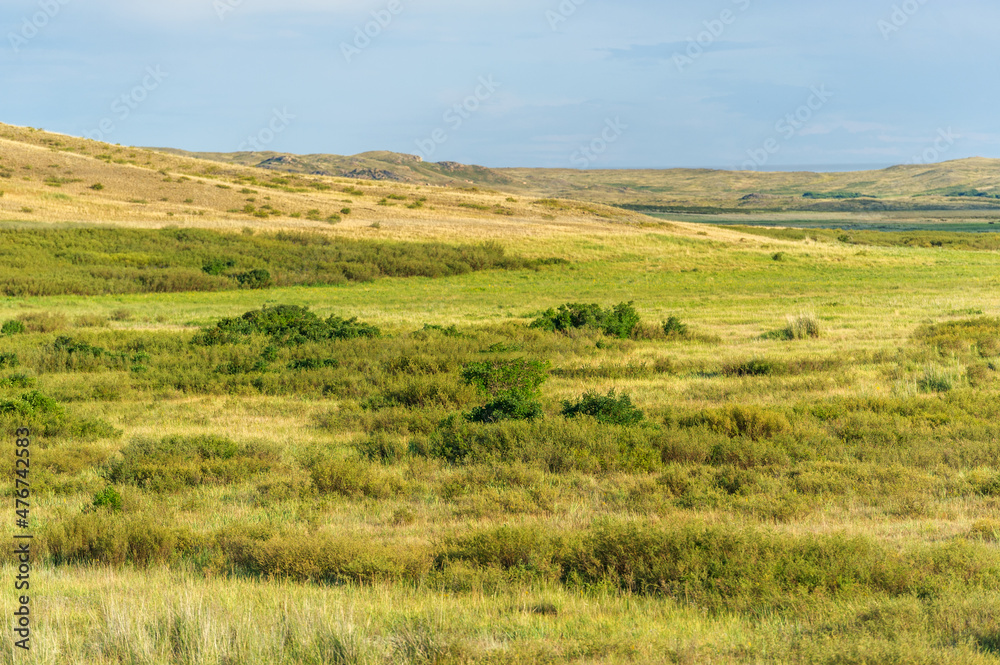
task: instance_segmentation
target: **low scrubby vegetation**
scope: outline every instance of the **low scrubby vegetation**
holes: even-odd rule
[[[230,234],[200,229],[163,229],[157,230],[82,228],[53,230],[20,229],[0,231],[0,292],[7,296],[82,295],[226,290],[240,288],[258,289],[273,286],[340,284],[369,281],[383,277],[445,277],[481,270],[538,268],[542,263],[508,255],[500,245],[493,243],[459,246],[437,243],[377,242],[339,238],[313,233]],[[4,335],[16,330],[5,329]]]

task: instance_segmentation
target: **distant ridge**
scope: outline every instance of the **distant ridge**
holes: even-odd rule
[[[176,154],[254,167],[351,178],[461,187],[473,186],[527,192],[541,196],[611,204],[642,212],[701,212],[711,208],[732,212],[807,210],[811,211],[870,212],[905,210],[1000,210],[1000,160],[977,157],[925,165],[902,165],[853,171],[778,171],[766,172],[676,168],[670,169],[592,170],[516,168],[493,168],[449,162],[423,162],[419,156],[383,151],[373,151],[350,156],[320,154],[296,155],[269,152],[249,153],[191,153],[167,150]]]

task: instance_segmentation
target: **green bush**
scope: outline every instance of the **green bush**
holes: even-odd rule
[[[470,421],[481,423],[494,423],[506,420],[534,420],[542,417],[543,413],[541,403],[536,400],[529,399],[522,395],[512,394],[499,397],[482,406],[473,408],[467,416]]]
[[[269,271],[262,269],[256,269],[236,275],[236,279],[242,289],[262,289],[269,288],[272,284],[271,275]]]
[[[235,261],[231,260],[213,259],[204,264],[201,270],[207,274],[215,276],[222,275],[226,270],[235,266]]]
[[[688,337],[689,332],[687,324],[685,324],[676,316],[670,316],[663,324],[662,326],[664,334],[669,338],[682,339]]]
[[[548,363],[524,359],[483,361],[468,363],[461,369],[461,378],[466,384],[475,386],[483,393],[492,398],[486,405],[473,409],[466,418],[475,422],[488,423],[498,422],[502,420],[531,420],[539,418],[542,414],[542,408],[539,401],[541,384],[547,379]]]
[[[321,319],[307,308],[294,305],[277,305],[247,312],[240,317],[222,319],[212,328],[205,329],[195,336],[194,343],[204,345],[229,344],[243,342],[252,335],[265,335],[271,338],[271,343],[280,346],[300,345],[309,342],[366,337],[370,338],[379,337],[381,333],[377,327],[361,323],[355,319],[345,320],[335,316]]]
[[[20,365],[18,356],[14,353],[6,352],[2,352],[0,355],[0,369],[9,368],[14,368]]]
[[[644,416],[643,412],[634,406],[628,394],[617,395],[612,389],[606,396],[598,393],[587,393],[574,403],[567,400],[562,403],[562,415],[568,418],[572,418],[581,415],[591,416],[599,422],[606,424],[627,425],[634,425],[643,420]]]
[[[610,337],[628,338],[640,323],[640,319],[631,302],[623,302],[610,309],[603,309],[597,304],[583,304],[575,303],[560,305],[558,309],[549,309],[531,324],[531,328],[537,328],[551,332],[563,332],[578,328],[597,328]]]
[[[727,376],[736,377],[757,377],[775,375],[781,373],[784,369],[779,363],[766,359],[750,359],[752,360],[728,364],[722,368],[722,373]]]
[[[2,327],[0,327],[0,334],[9,335],[22,334],[26,332],[26,326],[22,321],[16,320],[10,320],[3,323]]]
[[[107,508],[112,512],[119,512],[122,508],[122,498],[119,492],[113,486],[109,486],[93,495],[92,507],[96,509]]]

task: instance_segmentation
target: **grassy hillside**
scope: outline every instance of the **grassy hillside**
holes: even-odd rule
[[[95,142],[31,129],[0,124],[0,219],[10,222],[95,222],[149,227],[194,226],[222,229],[293,229],[378,236],[383,225],[409,237],[439,236],[449,224],[464,235],[499,236],[608,220],[630,223],[649,222],[647,217],[596,204],[568,204],[516,196],[478,187],[428,186],[284,173]]]
[[[414,183],[455,185],[472,184],[544,196],[629,206],[641,211],[717,212],[721,209],[736,212],[780,211],[784,210],[870,212],[909,210],[1000,210],[1000,160],[976,158],[926,165],[905,165],[882,170],[842,173],[726,171],[697,169],[641,170],[589,170],[510,168],[494,169],[450,163],[425,163],[415,156],[386,152],[371,152],[349,157],[330,155],[291,155],[271,152],[251,153],[189,153],[169,151],[217,161],[302,174],[318,173]]]
[[[0,234],[7,294],[0,302],[0,432],[31,427],[34,651],[25,658],[1,651],[3,663],[314,663],[385,664],[865,663],[988,664],[1000,662],[1000,260],[989,236],[715,227],[653,220],[602,206],[546,197],[285,174],[158,153],[94,144],[6,127],[0,150],[5,227]],[[180,221],[166,218],[173,201],[130,205],[127,191],[180,186],[176,196],[215,191],[219,201]],[[290,217],[307,204],[336,206],[353,201],[340,222]],[[9,207],[14,198],[54,206],[28,220]],[[273,282],[240,289],[239,274],[267,269]],[[256,198],[254,214],[226,212],[234,194]],[[0,612],[14,612],[13,593],[0,595]],[[281,213],[257,217],[266,196]],[[161,277],[179,288],[149,289]],[[496,215],[493,202],[522,212]],[[16,574],[8,556],[2,575]]]

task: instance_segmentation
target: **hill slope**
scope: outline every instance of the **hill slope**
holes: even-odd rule
[[[339,230],[374,233],[383,225],[395,229],[395,236],[441,235],[443,227],[461,235],[485,238],[514,234],[534,233],[554,225],[625,223],[649,223],[642,215],[602,205],[523,199],[496,190],[471,187],[463,180],[460,187],[446,186],[457,178],[440,176],[431,187],[408,179],[386,178],[376,181],[363,170],[380,161],[361,158],[353,164],[360,172],[346,179],[317,174],[298,157],[273,155],[265,165],[244,165],[237,159],[217,155],[218,162],[180,153],[119,146],[32,129],[0,124],[0,220],[31,223],[92,222],[146,226],[174,225],[240,229],[246,227]],[[488,170],[469,169],[490,181]],[[449,166],[436,165],[437,171],[448,172]],[[376,153],[381,161],[390,157]],[[465,173],[457,166],[452,173]]]
[[[303,156],[272,152],[250,153],[188,153],[169,149],[174,154],[294,173],[332,175],[371,180],[389,180],[412,183],[500,187],[509,191],[634,207],[640,210],[683,210],[705,208],[740,210],[795,210],[840,211],[1000,209],[1000,175],[1000,160],[976,158],[926,165],[904,165],[882,170],[839,173],[728,171],[701,169],[635,170],[594,170],[507,168],[494,169],[446,162],[428,163],[415,156],[382,151],[368,152],[350,157],[320,154]]]

